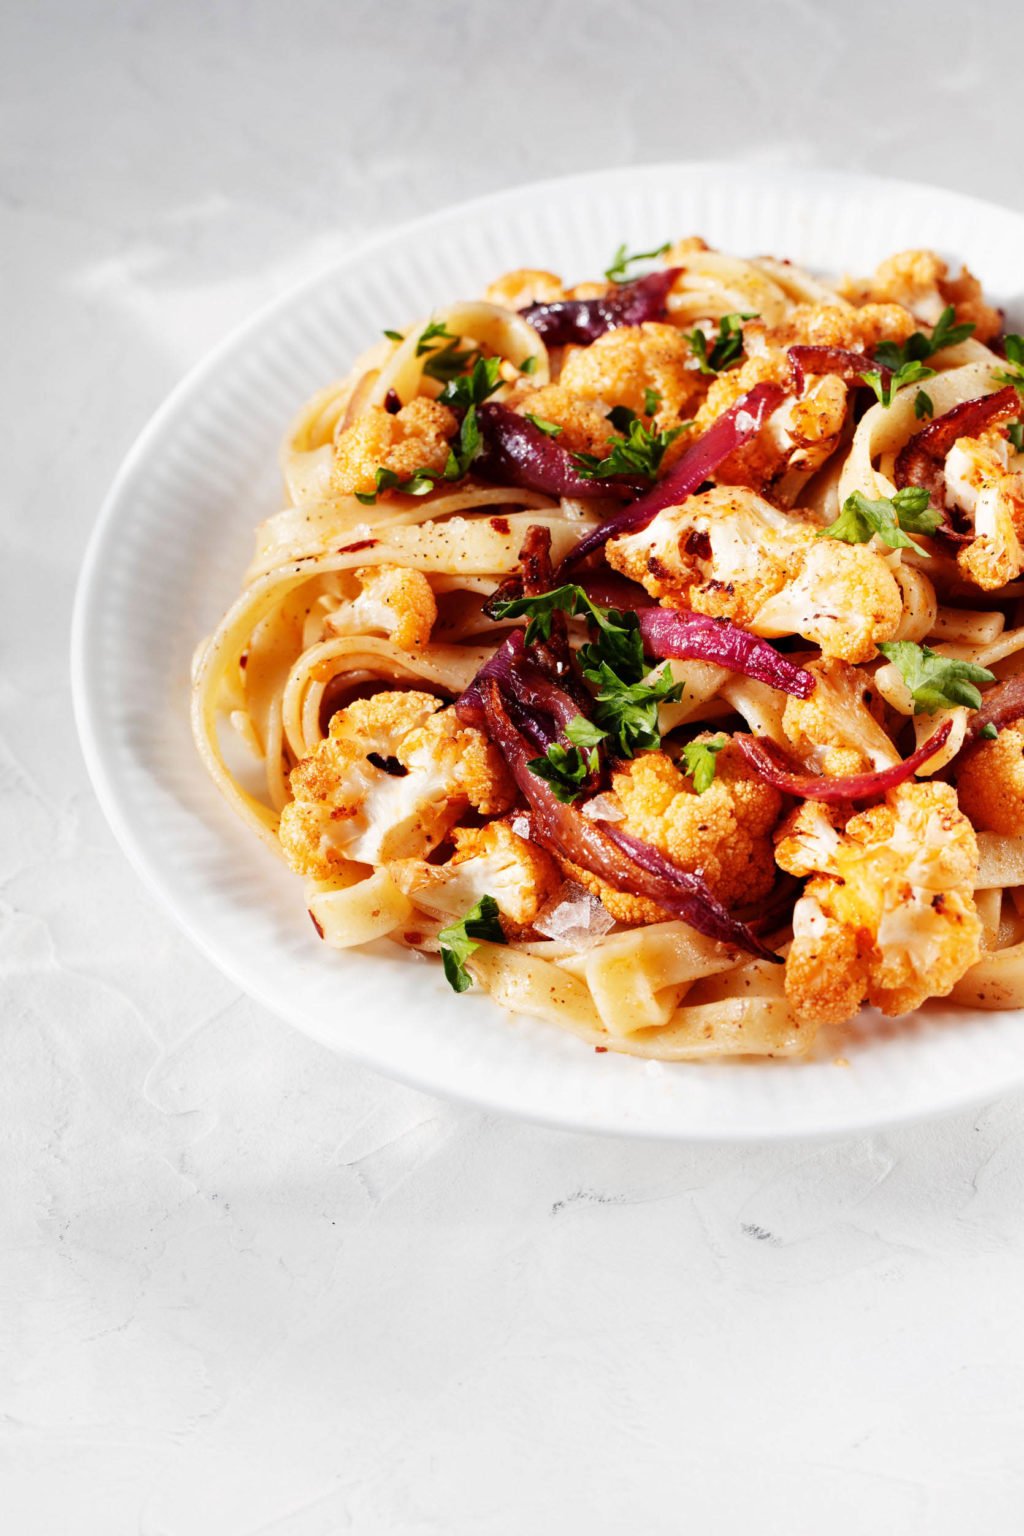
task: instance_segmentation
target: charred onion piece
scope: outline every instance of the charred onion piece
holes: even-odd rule
[[[864,353],[832,346],[816,345],[796,345],[789,348],[788,357],[793,385],[797,395],[803,395],[807,375],[834,375],[851,384],[863,384],[865,372],[878,371],[886,384],[891,377],[892,370],[877,362]]]
[[[707,479],[729,455],[756,435],[766,419],[783,401],[785,393],[779,385],[763,381],[738,400],[711,425],[701,438],[689,446],[665,478],[629,506],[592,530],[571,550],[562,562],[563,571],[604,545],[610,537],[642,529],[665,507],[679,505]]]
[[[689,610],[672,609],[659,606],[638,585],[623,578],[598,574],[583,583],[589,597],[598,605],[636,613],[646,652],[658,658],[693,659],[705,661],[747,676],[799,698],[808,698],[815,689],[814,675],[790,661],[766,640],[756,636],[727,619],[702,615]]]
[[[574,805],[559,803],[547,784],[529,771],[530,747],[511,719],[498,684],[492,677],[484,686],[484,706],[489,734],[504,755],[518,788],[531,808],[534,834],[540,844],[607,881],[617,889],[649,899],[710,938],[777,963],[781,959],[765,947],[747,927],[732,916],[712,894],[700,876],[677,869],[656,850],[622,832],[613,837],[613,826],[588,820]],[[632,848],[627,852],[622,840],[627,838]]]
[[[514,662],[524,651],[524,629],[516,628],[509,632],[500,645],[481,667],[471,682],[455,702],[454,706],[460,720],[464,723],[480,727],[484,726],[484,690],[490,678],[507,685]]]
[[[1016,389],[1011,385],[992,394],[962,402],[932,421],[918,432],[904,445],[896,459],[894,475],[896,487],[920,486],[928,489],[936,506],[942,507],[945,500],[945,481],[943,460],[960,436],[975,436],[1001,420],[1008,420],[1019,413],[1020,404]]]
[[[999,728],[1009,722],[1024,717],[1024,674],[1017,674],[991,687],[983,695],[981,707],[972,715],[966,735],[964,746],[978,739],[982,730],[990,724]]]
[[[520,312],[548,345],[588,344],[615,327],[638,326],[644,322],[664,318],[668,293],[681,268],[673,267],[657,271],[639,279],[619,286],[598,298],[532,304]]]
[[[921,766],[944,745],[952,729],[952,720],[947,720],[925,743],[906,759],[889,768],[845,776],[829,777],[806,774],[792,765],[774,743],[741,733],[733,738],[754,770],[760,777],[780,791],[798,798],[827,802],[858,800],[882,794],[910,779]]]
[[[560,496],[580,498],[635,497],[641,488],[639,482],[614,479],[592,479],[580,474],[569,452],[531,422],[506,405],[491,401],[477,407],[477,421],[485,444],[483,452],[473,463],[473,473],[490,480]]]

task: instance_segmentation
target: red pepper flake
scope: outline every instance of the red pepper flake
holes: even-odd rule
[[[594,1048],[596,1054],[600,1054],[607,1053],[608,1049],[609,1048],[605,1047],[598,1046]]]
[[[324,929],[312,911],[309,909],[308,914],[321,940],[324,938]]]
[[[244,670],[247,666],[248,660],[248,653],[244,651],[239,658],[239,667]]]
[[[416,931],[411,931],[403,934],[404,942],[412,947],[419,947],[424,941],[424,935]]]
[[[502,535],[507,535],[510,531],[510,525],[508,519],[504,517],[497,516],[489,519],[491,527],[498,533]]]
[[[355,552],[375,546],[380,541],[375,538],[368,538],[338,548],[336,552],[339,554]]]
[[[390,414],[396,414],[402,409],[402,404],[401,399],[397,392],[394,388],[389,388],[385,396],[384,405],[385,410]]]

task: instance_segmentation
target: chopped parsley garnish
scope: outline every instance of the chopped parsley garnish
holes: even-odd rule
[[[536,371],[538,364],[538,359],[536,355],[531,355],[518,365],[520,373],[531,375]]]
[[[993,377],[999,382],[1005,385],[1011,385],[1024,395],[1024,337],[1011,333],[1004,336],[1004,347],[1006,360],[1010,366],[994,373]]]
[[[402,343],[405,338],[402,332],[391,329],[386,329],[382,332],[386,338],[396,343]]]
[[[501,381],[499,377],[501,359],[478,356],[470,372],[451,379],[446,384],[438,398],[441,404],[462,409],[481,404],[500,387]]]
[[[608,439],[609,453],[602,458],[591,454],[573,454],[573,459],[581,474],[586,478],[599,479],[619,475],[638,476],[654,480],[667,448],[691,423],[682,423],[668,430],[656,431],[634,416],[629,422],[624,436]],[[615,414],[627,408],[616,407],[611,416],[615,425]],[[619,420],[626,420],[620,415]]]
[[[957,705],[975,709],[980,708],[981,696],[975,684],[995,682],[994,673],[984,668],[961,660],[943,656],[928,647],[907,641],[881,642],[878,648],[898,669],[912,695],[915,714],[931,713]]]
[[[462,350],[458,348],[459,338],[449,331],[445,323],[432,321],[425,328],[418,338],[416,349],[416,357],[426,357],[423,367],[424,374],[442,383],[446,383],[464,373],[479,355],[478,349],[470,348]]]
[[[544,418],[528,412],[523,412],[525,419],[529,421],[539,430],[546,435],[553,437],[560,435],[563,430],[561,426]]]
[[[575,584],[567,584],[546,593],[489,603],[485,611],[494,619],[528,616],[530,621],[524,638],[527,646],[550,638],[554,613],[559,610],[570,616],[582,615],[598,627],[599,635],[595,650],[598,661],[605,661],[622,678],[629,682],[638,681],[646,670],[642,641],[635,613],[600,607],[592,602],[582,587]]]
[[[443,478],[448,481],[458,480],[467,473],[471,465],[481,452],[482,444],[475,404],[471,404],[466,411],[461,423],[459,435],[450,447],[444,471]]]
[[[463,918],[442,928],[438,935],[445,975],[453,990],[460,994],[472,986],[472,979],[464,963],[482,942],[504,944],[506,940],[500,923],[498,903],[489,895],[483,895],[466,913]]]
[[[900,365],[900,367],[887,375],[878,369],[869,370],[861,374],[861,378],[872,388],[880,404],[887,409],[891,406],[895,393],[900,389],[910,384],[920,382],[935,376],[935,371],[916,360],[911,360]],[[917,404],[915,400],[915,414],[917,414]]]
[[[699,795],[707,791],[715,779],[716,769],[716,756],[728,743],[728,738],[724,737],[710,741],[693,741],[684,746],[682,756],[686,771],[692,778],[695,792]]]
[[[717,338],[709,352],[707,335],[698,327],[685,335],[697,360],[700,373],[711,376],[729,368],[740,360],[743,348],[742,323],[748,320],[758,318],[757,312],[733,312],[720,317]]]
[[[1024,452],[1024,422],[1018,420],[1007,423],[1007,435],[1015,451],[1020,452]]]
[[[658,711],[661,704],[676,702],[682,697],[683,685],[674,681],[670,665],[666,664],[662,671],[650,680],[625,681],[601,656],[599,644],[580,647],[579,658],[584,676],[595,691],[594,715],[604,734],[612,739],[616,755],[631,758],[639,750],[659,747],[661,739],[658,727]]]
[[[929,553],[908,536],[908,532],[933,534],[943,521],[941,513],[930,506],[929,492],[925,488],[908,486],[896,492],[893,498],[868,499],[861,491],[855,491],[844,501],[839,518],[828,527],[819,531],[817,537],[827,537],[851,544],[867,543],[876,534],[890,549],[909,548],[926,557]]]
[[[979,738],[987,740],[993,740],[997,739],[999,733],[998,728],[993,722],[989,722],[979,731]]]
[[[608,734],[580,714],[569,722],[564,732],[571,744],[568,748],[559,742],[551,743],[544,756],[528,761],[529,770],[549,784],[556,798],[563,803],[571,803],[583,794],[588,779],[599,771],[600,762],[597,746]]]
[[[419,497],[428,494],[440,477],[436,471],[425,468],[419,469],[403,481],[394,471],[380,466],[375,473],[376,489],[371,493],[355,493],[358,501],[365,505],[374,505],[379,494],[392,490],[402,494]]]
[[[972,334],[975,328],[973,323],[954,324],[955,316],[954,306],[949,305],[942,312],[930,336],[917,330],[902,345],[889,341],[879,342],[874,351],[875,360],[896,373],[908,363],[925,361],[939,351],[963,342]]]
[[[649,386],[644,388],[644,411],[646,415],[653,416],[657,411],[663,399],[662,393],[658,390]]]
[[[618,285],[632,280],[627,269],[638,262],[657,259],[669,250],[671,242],[667,241],[656,249],[646,252],[628,254],[625,242],[616,249],[611,266],[603,273],[608,280]]]
[[[934,417],[934,407],[931,398],[922,388],[917,394],[915,398],[914,410],[916,419],[920,420]]]

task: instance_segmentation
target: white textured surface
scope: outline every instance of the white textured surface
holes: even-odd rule
[[[73,577],[100,497],[137,430],[180,373],[254,306],[388,222],[501,182],[637,159],[725,153],[921,176],[1021,206],[1024,196],[1001,61],[1020,55],[1024,20],[1007,6],[899,9],[868,0],[847,25],[831,5],[728,6],[490,3],[8,6],[0,20],[6,125],[0,155],[4,265],[5,551],[0,633],[3,776],[0,1084],[3,1202],[0,1509],[15,1536],[307,1536],[644,1530],[894,1533],[1020,1528],[1024,1101],[832,1148],[694,1151],[561,1136],[447,1107],[347,1066],[241,1000],[174,932],[123,865],[86,787],[70,720],[65,657]]]

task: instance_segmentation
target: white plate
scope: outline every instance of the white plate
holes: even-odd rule
[[[844,1048],[847,1067],[831,1061],[662,1066],[593,1051],[551,1025],[505,1015],[484,996],[451,994],[438,967],[379,945],[373,953],[334,953],[315,941],[298,881],[237,822],[201,769],[187,725],[189,664],[194,645],[235,597],[257,521],[278,507],[278,441],[300,402],[342,372],[385,326],[401,325],[445,302],[475,295],[491,277],[514,266],[543,266],[577,279],[599,273],[620,241],[643,250],[693,232],[732,253],[785,255],[820,271],[869,271],[882,256],[909,246],[933,246],[977,271],[988,290],[1020,317],[1019,275],[1024,219],[1000,208],[934,188],[857,177],[704,164],[609,171],[517,189],[446,211],[377,239],[321,278],[289,294],[235,333],[180,385],[137,442],[111,491],[88,551],[77,598],[73,634],[74,693],[81,740],[97,794],[128,857],[200,948],[241,988],[330,1048],[439,1094],[573,1128],[688,1139],[728,1140],[831,1134],[917,1117],[994,1095],[1024,1080],[1024,1016],[934,1008],[910,1022],[867,1019]]]

